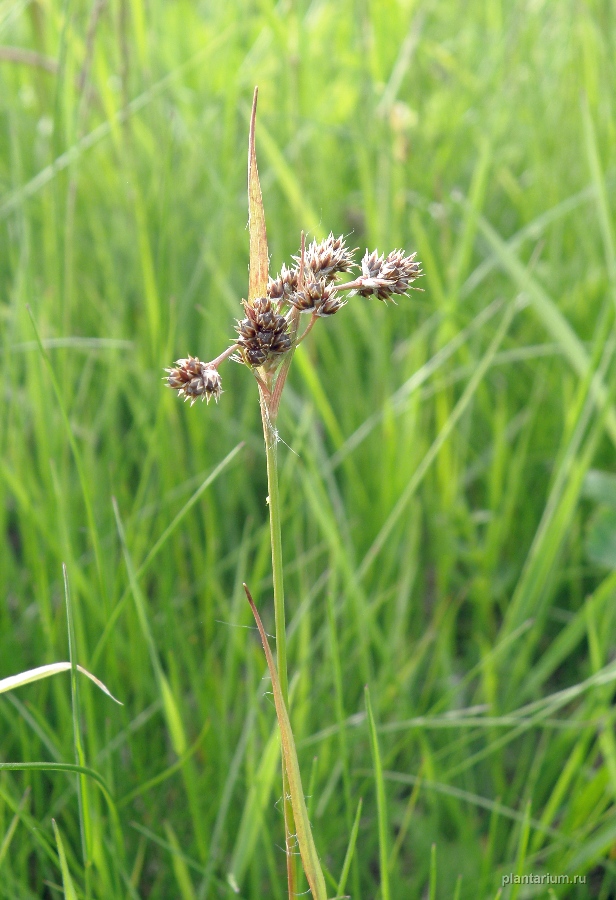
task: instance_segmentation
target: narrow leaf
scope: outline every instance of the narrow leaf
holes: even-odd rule
[[[58,828],[54,819],[52,819],[52,823],[55,837],[58,849],[65,899],[68,900],[78,900],[77,895],[70,873],[60,833]]]
[[[456,885],[453,900],[459,900],[461,891],[462,880],[463,876],[459,874],[456,881]]]
[[[183,857],[179,841],[170,823],[165,821],[164,826],[168,842],[172,849],[172,866],[177,884],[182,900],[196,900],[196,894],[192,882],[186,861]]]
[[[436,884],[437,876],[436,853],[436,844],[432,843],[431,847],[430,866],[429,891],[429,900],[436,900]]]
[[[229,884],[233,887],[242,883],[247,868],[252,858],[263,823],[263,811],[269,802],[276,773],[279,769],[280,750],[276,724],[274,730],[263,751],[259,765],[252,779],[245,801],[239,828],[237,834],[227,877]]]
[[[258,91],[255,86],[250,124],[248,160],[248,183],[249,229],[250,252],[248,301],[252,302],[255,298],[265,296],[267,288],[269,262],[265,218],[257,165],[255,146],[255,127]]]
[[[0,868],[7,854],[9,849],[21,815],[30,794],[30,787],[28,786],[23,796],[0,845]]]
[[[0,771],[27,771],[31,770],[50,771],[58,771],[85,774],[94,780],[100,787],[110,806],[112,814],[117,820],[117,815],[113,798],[105,781],[96,771],[90,768],[71,763],[55,762],[38,761],[34,762],[0,762]]]
[[[277,716],[280,729],[282,750],[288,781],[298,844],[305,874],[314,900],[328,900],[325,881],[312,835],[302,785],[295,745],[289,718],[283,698],[278,675],[263,625],[249,590],[245,583],[243,586],[253,613],[261,638],[271,679]]]
[[[62,885],[64,888],[64,895],[67,900],[77,900],[77,893],[71,877],[66,859],[66,855],[58,827],[54,818],[51,822],[58,847],[58,855],[60,858],[60,869],[62,873]]]
[[[0,694],[58,673],[71,670],[71,662],[57,662],[27,670],[19,674],[0,679]],[[92,681],[106,694],[119,705],[123,705],[97,677],[79,665],[75,668],[87,677]]]
[[[76,655],[76,641],[71,601],[70,588],[67,567],[62,563],[67,621],[69,653],[71,668],[71,700],[73,724],[74,757],[76,765],[85,766],[85,754],[82,746]],[[84,866],[87,872],[91,861],[92,852],[92,823],[90,817],[90,806],[88,794],[88,782],[85,775],[81,774],[76,777],[76,787],[78,802],[80,831]]]
[[[115,840],[115,850],[116,856],[121,865],[125,865],[124,844],[120,822],[115,802],[105,781],[99,773],[90,768],[69,763],[41,761],[37,762],[0,762],[0,771],[23,771],[27,772],[38,771],[61,772],[84,774],[93,780],[99,787],[106,800],[109,812]],[[7,794],[0,787],[0,797],[15,811],[19,810]],[[47,852],[47,841],[40,845]]]
[[[530,814],[531,808],[531,803],[529,799],[526,805],[519,838],[516,868],[516,875],[521,876],[523,872],[526,858],[531,824],[531,818]],[[520,892],[520,884],[518,883],[513,886],[510,896],[510,900],[515,900]]]
[[[387,813],[385,789],[381,758],[376,727],[372,709],[369,688],[365,685],[365,700],[368,717],[377,800],[378,829],[379,837],[380,876],[380,884],[382,900],[390,900],[391,896],[389,880],[389,856],[387,834],[388,830],[387,821]]]
[[[356,814],[352,828],[340,878],[337,887],[337,896],[343,896],[350,869],[355,849],[361,816],[363,803],[363,799],[360,798]]]

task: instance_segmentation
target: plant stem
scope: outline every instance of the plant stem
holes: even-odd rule
[[[268,491],[274,596],[276,651],[276,659],[281,691],[285,706],[289,710],[288,693],[288,684],[283,567],[281,533],[281,514],[278,475],[276,417],[278,408],[273,409],[264,391],[260,388],[261,410],[267,461]],[[294,900],[297,893],[297,874],[294,850],[294,821],[287,773],[283,760],[282,772],[286,854],[289,900]]]
[[[266,452],[268,483],[268,501],[270,524],[274,597],[277,666],[284,702],[288,707],[288,685],[284,596],[283,564],[282,559],[280,494],[279,494],[277,448],[277,433],[274,420],[272,420],[273,411],[262,394],[261,399],[261,408]]]
[[[238,349],[239,345],[234,343],[233,345],[229,347],[213,360],[206,364],[214,368],[215,368],[219,365],[234,352]]]
[[[364,281],[361,277],[357,279],[350,282],[335,285],[336,290],[355,290],[363,286]]]
[[[296,339],[300,314],[295,308],[289,318],[289,333],[292,342],[291,348],[287,353],[281,365],[272,390],[270,394],[271,398],[270,407],[270,413],[275,422],[277,417],[283,389],[297,344]],[[262,400],[262,417],[263,415],[263,398]]]
[[[314,313],[313,313],[307,327],[306,328],[301,335],[295,342],[295,347],[299,346],[299,345],[305,338],[309,334],[317,320],[318,316]]]

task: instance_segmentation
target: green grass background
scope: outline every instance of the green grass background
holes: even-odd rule
[[[264,660],[240,584],[247,580],[271,633],[273,626],[264,457],[256,385],[246,369],[225,363],[221,403],[191,409],[162,387],[162,367],[187,352],[209,360],[227,346],[247,283],[246,147],[252,86],[260,85],[257,145],[273,272],[298,249],[300,234],[346,233],[353,247],[417,250],[424,267],[423,289],[393,306],[356,298],[331,321],[320,322],[295,358],[279,421],[293,721],[315,837],[335,895],[360,797],[364,801],[346,891],[355,898],[496,898],[504,874],[586,875],[585,885],[506,886],[502,897],[616,897],[616,744],[614,737],[616,534],[614,517],[616,229],[615,7],[609,0],[448,0],[292,0],[224,3],[152,0],[1,0],[0,5],[0,445],[0,677],[69,657],[62,565],[67,565],[77,661],[96,673],[125,704],[119,708],[83,678],[75,705],[67,674],[0,696],[0,757],[4,763],[82,763],[102,778],[111,800],[91,776],[36,768],[0,771],[0,898],[284,898],[285,890],[279,749]],[[382,780],[374,761],[364,697],[367,683],[377,724]]]

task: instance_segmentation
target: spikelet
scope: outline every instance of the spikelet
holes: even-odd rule
[[[289,350],[291,346],[291,340],[288,330],[288,323],[285,317],[275,311],[272,301],[269,297],[256,298],[251,305],[244,301],[244,309],[246,313],[246,318],[239,320],[236,329],[238,333],[237,344],[243,361],[250,367],[260,367]]]
[[[384,301],[391,298],[393,294],[406,294],[411,287],[413,281],[422,275],[420,262],[415,262],[416,252],[407,257],[402,250],[395,250],[389,253],[387,257],[379,256],[377,249],[370,254],[367,250],[361,262],[362,275],[356,280],[361,284],[357,289],[357,293],[362,296],[369,296],[374,295]]]
[[[213,397],[217,402],[222,392],[221,378],[217,370],[210,364],[205,363],[190,355],[186,358],[177,360],[174,366],[164,369],[168,374],[163,380],[167,381],[167,386],[177,391],[179,396],[183,396],[185,401],[190,399],[191,407],[198,399],[210,401]]]

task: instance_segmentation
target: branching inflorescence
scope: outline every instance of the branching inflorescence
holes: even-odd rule
[[[373,296],[383,301],[417,288],[412,283],[423,274],[415,253],[408,256],[401,250],[395,250],[384,256],[366,251],[361,263],[361,273],[354,280],[343,282],[338,277],[357,268],[352,251],[346,246],[344,237],[331,234],[321,242],[314,241],[293,258],[295,264],[290,268],[284,265],[275,279],[269,278],[266,296],[242,301],[245,317],[238,320],[236,327],[238,335],[233,344],[215,360],[205,363],[192,356],[177,360],[174,366],[167,368],[167,385],[193,404],[199,399],[218,401],[222,391],[218,365],[228,357],[253,369],[262,388],[269,391],[269,383],[286,355],[304,339],[318,318],[327,318],[338,312],[354,294],[363,297]],[[298,336],[298,319],[301,314],[310,317],[305,329]]]
[[[423,274],[414,254],[406,256],[403,250],[395,250],[384,256],[366,251],[359,268],[343,237],[329,236],[321,242],[313,241],[307,248],[302,234],[300,251],[289,268],[285,264],[275,279],[268,277],[268,255],[264,213],[258,176],[254,141],[257,94],[255,89],[249,138],[248,179],[250,253],[248,299],[242,301],[244,316],[236,322],[237,335],[229,347],[215,359],[205,363],[193,356],[176,360],[175,365],[166,369],[166,384],[192,405],[199,399],[218,401],[222,391],[218,367],[228,357],[250,368],[258,382],[267,463],[277,663],[273,662],[256,607],[245,586],[261,635],[272,681],[281,736],[283,760],[283,802],[287,856],[288,897],[294,899],[298,894],[295,847],[299,848],[302,863],[313,900],[327,900],[326,884],[312,835],[304,798],[292,731],[288,714],[288,687],[280,497],[278,477],[276,422],[281,396],[295,348],[305,339],[317,321],[335,315],[354,295],[386,301],[415,288],[413,282]],[[361,272],[353,279],[354,269]]]

